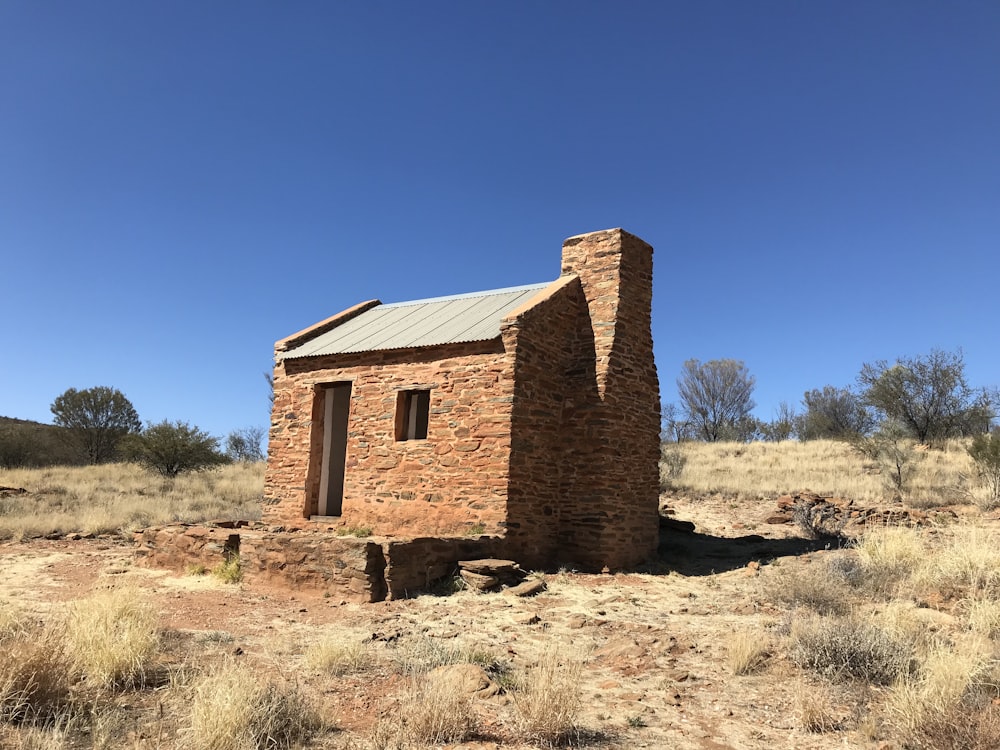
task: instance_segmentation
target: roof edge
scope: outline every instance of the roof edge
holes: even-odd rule
[[[541,289],[546,287],[550,282],[539,282],[539,283],[520,285],[502,288],[426,298],[386,303],[382,307],[391,308],[418,305],[464,299],[487,297],[521,291],[525,291],[535,288]]]
[[[284,352],[296,347],[315,337],[324,333],[344,323],[373,308],[382,304],[379,299],[372,299],[357,304],[330,317],[289,336],[279,340],[275,344],[275,353]]]
[[[514,324],[523,314],[554,296],[563,288],[580,277],[575,273],[571,273],[560,277],[554,281],[541,288],[537,293],[506,315],[501,323],[501,328]]]

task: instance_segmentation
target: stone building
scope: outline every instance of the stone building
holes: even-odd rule
[[[563,243],[561,276],[549,283],[401,303],[364,302],[278,342],[275,347],[274,400],[262,521],[285,529],[353,531],[363,528],[382,538],[480,538],[498,552],[533,568],[565,563],[585,569],[623,569],[639,564],[656,550],[658,526],[659,389],[651,338],[652,247],[620,228],[571,237]]]

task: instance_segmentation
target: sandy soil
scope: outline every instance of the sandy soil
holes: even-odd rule
[[[502,594],[459,593],[364,605],[321,598],[285,589],[259,589],[224,584],[210,576],[179,576],[132,566],[131,547],[108,540],[44,540],[0,544],[0,601],[16,602],[39,615],[109,583],[128,580],[152,593],[166,627],[182,649],[199,644],[198,659],[227,654],[253,659],[309,685],[316,676],[296,672],[296,655],[327,629],[337,627],[370,634],[385,651],[419,637],[491,651],[519,666],[550,644],[560,643],[586,659],[582,686],[586,707],[583,722],[595,746],[614,748],[675,748],[679,750],[875,747],[854,730],[816,735],[803,730],[796,714],[796,699],[810,684],[780,653],[778,630],[785,614],[765,602],[761,586],[781,567],[810,564],[838,552],[798,536],[794,527],[763,524],[774,504],[745,501],[671,500],[676,517],[696,523],[696,533],[665,532],[660,562],[646,574],[582,575],[567,571],[545,574],[548,590],[529,600]],[[380,711],[392,710],[390,697],[400,681],[389,669],[323,682],[323,699],[342,731],[318,740],[315,747],[340,747],[376,722]],[[735,677],[726,662],[727,640],[737,631],[750,631],[775,648],[762,671]],[[464,748],[499,748],[495,741],[464,744]]]

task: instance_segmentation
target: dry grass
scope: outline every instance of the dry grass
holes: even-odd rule
[[[307,648],[303,656],[303,664],[308,669],[331,675],[338,676],[364,671],[373,665],[376,659],[369,646],[363,642],[361,632],[339,629],[331,632],[326,632]]]
[[[293,747],[322,725],[317,713],[298,689],[264,679],[249,667],[227,662],[196,681],[191,687],[190,725],[186,737],[188,746],[195,750],[278,750]]]
[[[835,702],[835,696],[826,688],[810,687],[799,692],[796,702],[796,711],[800,725],[810,733],[823,733],[836,731],[841,728],[842,722],[841,718],[835,714],[832,708]]]
[[[973,632],[991,639],[997,639],[1000,635],[1000,600],[984,597],[980,595],[961,601],[961,608],[969,628]]]
[[[570,740],[577,731],[581,706],[580,680],[582,669],[582,663],[577,656],[555,647],[550,647],[541,653],[537,661],[515,680],[515,688],[510,694],[512,710],[511,724],[518,738],[548,746],[553,746]]]
[[[0,602],[0,643],[8,639],[24,633],[28,630],[31,625],[31,618],[22,609],[7,602]]]
[[[128,533],[147,526],[180,521],[197,522],[218,518],[257,519],[260,514],[259,502],[263,487],[263,464],[236,463],[210,471],[184,474],[173,480],[165,479],[133,464],[110,464],[95,466],[0,470],[0,485],[25,488],[30,493],[0,500],[0,539],[17,539],[57,533]]]
[[[903,527],[872,527],[855,543],[861,568],[862,579],[867,588],[881,596],[891,597],[897,594],[905,584],[909,582],[923,564],[927,553],[925,541],[916,529]]]
[[[846,576],[831,565],[814,564],[800,569],[790,567],[780,570],[779,574],[766,580],[763,586],[765,597],[772,601],[780,602],[793,607],[805,607],[819,614],[847,614],[851,607],[851,597],[853,593],[846,580]]]
[[[70,698],[71,678],[66,666],[68,656],[65,644],[63,623],[55,618],[44,624],[37,624],[10,635],[0,642],[0,722],[50,722],[66,708]]]
[[[994,596],[1000,593],[1000,533],[972,525],[961,524],[932,531],[902,527],[876,527],[868,529],[855,545],[858,555],[863,585],[870,591],[886,598],[897,596],[929,596],[946,600],[955,600],[983,595]]]
[[[212,569],[211,573],[225,583],[230,584],[236,584],[242,581],[243,575],[241,562],[238,554],[230,554],[225,560]]]
[[[728,497],[747,499],[768,498],[807,489],[822,495],[846,497],[858,502],[879,503],[892,495],[878,469],[845,443],[837,441],[818,440],[805,442],[756,443],[686,443],[668,446],[667,451],[680,451],[684,461],[679,476],[671,476],[669,484],[675,493],[699,496],[718,494]],[[922,451],[905,499],[921,506],[939,505],[949,502],[968,501],[966,486],[975,469],[961,441],[951,441],[944,450]]]
[[[990,701],[998,694],[997,663],[988,644],[976,639],[968,639],[953,645],[941,645],[924,659],[918,674],[893,686],[885,705],[886,720],[897,736],[905,739],[907,748],[995,748],[1000,740],[1000,719]]]
[[[995,638],[1000,637],[1000,546],[997,531],[979,526],[962,524],[938,529],[870,528],[853,549],[839,553],[840,565],[851,572],[836,599],[843,598],[852,614],[846,617],[794,616],[788,641],[789,657],[798,665],[834,680],[850,679],[852,685],[882,685],[872,706],[871,720],[879,719],[881,738],[891,737],[913,750],[983,750],[1000,746],[1000,712],[996,703],[1000,693],[1000,665]],[[817,569],[807,569],[806,579],[813,585],[802,585],[802,574],[779,573],[763,590],[771,599],[793,605],[797,599],[807,600],[822,586],[823,576],[810,577]],[[805,695],[797,706],[802,726],[812,732],[837,731],[837,719],[822,700]],[[795,597],[782,596],[786,591],[802,589]]]
[[[474,706],[474,699],[455,690],[447,681],[430,679],[426,676],[414,677],[401,695],[398,714],[389,720],[390,724],[397,724],[396,737],[410,743],[445,743],[460,742],[472,736],[478,728],[478,718]]]
[[[143,684],[159,647],[159,633],[156,622],[156,613],[147,599],[134,587],[122,587],[98,592],[87,598],[74,602],[70,605],[65,636],[66,648],[73,671],[84,676],[89,685],[132,688]]]
[[[744,675],[753,673],[762,668],[766,661],[768,654],[768,646],[759,633],[750,631],[740,631],[730,635],[726,643],[726,663],[734,675]]]
[[[1000,538],[994,531],[972,526],[956,526],[943,533],[943,541],[932,556],[926,556],[915,577],[917,587],[939,592],[947,598],[955,598],[963,594],[981,594],[995,596],[1000,593]]]
[[[11,732],[6,737],[0,729],[0,747],[7,748],[11,750],[68,750],[72,747],[71,740],[71,733],[61,723],[54,726],[40,727],[29,726],[21,728],[18,732]]]

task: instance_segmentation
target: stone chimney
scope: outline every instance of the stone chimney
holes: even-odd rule
[[[647,243],[619,228],[570,237],[563,244],[562,275],[578,275],[587,302],[594,343],[597,404],[577,412],[574,432],[582,441],[573,449],[588,468],[565,485],[572,506],[562,512],[567,531],[566,544],[576,549],[576,556],[584,563],[600,561],[611,568],[628,568],[647,559],[657,550],[658,530],[660,396],[651,335],[652,249]]]
[[[655,411],[659,414],[659,390],[653,357],[651,327],[652,280],[652,247],[634,235],[618,228],[569,237],[564,241],[562,253],[562,275],[576,274],[580,278],[589,309],[594,336],[599,394],[605,398],[609,377],[621,377],[624,373],[622,367],[639,368],[632,373],[655,387]]]

